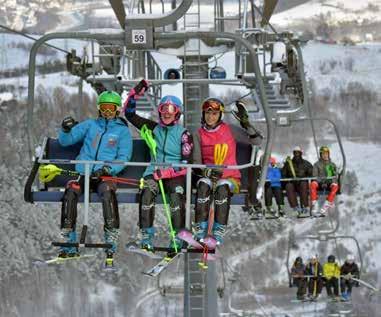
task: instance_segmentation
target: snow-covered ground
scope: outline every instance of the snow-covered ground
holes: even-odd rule
[[[295,22],[302,20],[306,22],[323,14],[329,16],[329,21],[336,24],[348,21],[357,21],[360,23],[364,20],[380,21],[381,19],[380,11],[373,9],[377,7],[381,9],[381,0],[366,0],[362,1],[354,0],[346,0],[342,1],[338,0],[327,0],[323,1],[319,0],[313,0],[306,3],[283,12],[273,15],[270,21],[272,23],[279,26],[285,26],[295,24]]]

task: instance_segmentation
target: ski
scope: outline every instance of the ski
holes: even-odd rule
[[[141,255],[146,256],[152,259],[162,259],[162,256],[160,256],[156,254],[153,252],[140,248],[137,243],[133,242],[130,242],[125,245],[125,247],[127,252],[136,253]]]
[[[70,261],[87,259],[88,258],[95,256],[94,254],[84,254],[86,255],[81,255],[73,257],[64,257],[66,258],[59,257],[55,257],[48,260],[37,260],[32,263],[36,266],[46,266],[52,264],[61,264]]]
[[[145,275],[147,275],[152,277],[156,277],[171,263],[176,259],[182,254],[182,252],[178,252],[173,256],[172,257],[166,256],[158,263],[147,271],[141,272]]]
[[[194,239],[192,234],[190,231],[183,229],[185,230],[181,230],[177,235],[177,237],[186,242],[191,246],[196,249],[204,249],[204,247],[201,243]],[[209,260],[215,260],[220,256],[218,256],[215,251],[213,255],[213,253],[208,253],[207,258]],[[212,248],[209,249],[212,250],[216,248],[214,247]]]

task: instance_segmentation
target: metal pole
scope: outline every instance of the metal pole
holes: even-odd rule
[[[86,163],[85,166],[85,182],[84,201],[84,220],[83,222],[86,227],[88,224],[89,202],[89,197],[90,181],[90,168],[89,163]]]

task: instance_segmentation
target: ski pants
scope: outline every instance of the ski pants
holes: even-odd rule
[[[260,207],[261,205],[260,201],[257,198],[257,193],[258,185],[261,173],[261,169],[260,165],[256,165],[248,168],[248,194],[246,203],[247,207],[251,205],[255,207]]]
[[[271,207],[272,205],[272,198],[275,197],[276,202],[278,206],[284,205],[284,200],[283,196],[282,189],[281,187],[271,187],[271,185],[268,181],[265,185],[265,201],[266,207]]]
[[[352,293],[352,289],[355,284],[356,286],[356,282],[350,279],[348,280],[342,278],[341,281],[341,293],[345,293],[345,292],[350,294]]]
[[[197,189],[195,209],[195,222],[201,222],[208,221],[210,215],[210,211],[214,211],[214,219],[210,219],[222,225],[227,225],[229,215],[231,198],[234,192],[239,191],[239,181],[230,178],[228,179],[222,179],[218,180],[213,191],[213,182],[208,178],[200,178],[197,183]],[[211,197],[213,195],[214,209],[211,209]]]
[[[313,277],[311,278],[309,278],[308,285],[308,294],[312,296],[316,296],[320,294],[322,290],[323,286],[323,282],[322,278],[318,277],[319,278]]]
[[[168,198],[173,228],[177,231],[185,227],[185,176],[177,176],[179,177],[164,179],[162,180],[165,193]],[[139,228],[141,229],[151,227],[153,226],[155,214],[155,200],[157,195],[160,191],[158,181],[154,180],[152,175],[148,175],[144,180],[143,188],[140,193],[139,206]]]
[[[339,189],[339,185],[336,183],[332,183],[328,184],[324,183],[319,183],[316,181],[312,181],[310,185],[310,191],[311,199],[312,201],[316,201],[318,198],[318,194],[317,192],[319,188],[322,189],[328,188],[329,189],[329,193],[326,199],[331,203],[333,203],[337,193]]]
[[[298,193],[300,197],[300,207],[305,207],[305,208],[309,207],[308,192],[308,182],[306,181],[299,181],[297,182],[288,182],[285,186],[287,198],[289,202],[289,204],[291,208],[295,208],[298,206],[297,195]]]
[[[294,277],[293,280],[293,286],[294,284],[297,288],[297,297],[301,297],[305,295],[306,294],[307,284],[307,279],[304,277]]]
[[[119,229],[120,223],[118,205],[116,197],[116,186],[113,182],[90,179],[90,190],[97,192],[102,202],[104,222],[104,231],[110,230]],[[79,196],[84,192],[84,177],[80,177],[79,181],[70,181],[67,183],[65,192],[62,200],[61,219],[61,229],[70,229],[74,232],[77,218],[77,205]]]
[[[338,279],[335,277],[331,277],[333,278],[327,279],[325,284],[326,286],[327,295],[330,296],[334,295],[337,296],[339,295],[338,284]],[[333,293],[332,291],[333,289]]]

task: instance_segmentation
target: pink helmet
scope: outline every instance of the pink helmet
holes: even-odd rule
[[[269,162],[271,165],[275,165],[277,162],[276,158],[272,156],[269,158]]]

